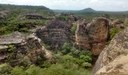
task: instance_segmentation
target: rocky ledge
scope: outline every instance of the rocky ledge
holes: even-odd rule
[[[26,35],[23,34],[18,32],[14,32],[14,33],[8,35],[2,36],[0,38],[0,63],[3,63],[7,61],[12,65],[16,65],[19,64],[23,65],[34,64],[39,64],[39,61],[37,60],[41,60],[43,63],[43,60],[50,59],[52,57],[50,52],[46,50],[42,44],[40,43],[40,39],[35,36],[34,34]]]

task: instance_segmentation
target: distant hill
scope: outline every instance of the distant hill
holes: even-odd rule
[[[56,13],[72,13],[83,12],[83,13],[86,12],[95,12],[97,11],[91,8],[85,8],[87,9],[79,10],[52,10]]]
[[[23,14],[32,13],[36,13],[44,15],[47,15],[50,14],[48,15],[53,14],[53,11],[50,9],[44,6],[34,6],[20,5],[16,5],[4,4],[0,4],[0,13],[2,11],[15,12],[18,14]]]
[[[34,10],[32,9],[36,10],[35,9],[39,10],[43,10],[41,9],[46,10],[50,10],[50,9],[44,6],[33,6],[21,5],[16,5],[4,4],[0,4],[0,9],[16,9],[14,8],[19,9],[25,9]]]
[[[86,9],[78,10],[52,10],[56,13],[75,13],[79,14],[80,12],[80,14],[91,13],[96,13],[94,14],[100,13],[98,14],[103,13],[110,13],[114,14],[112,13],[117,14],[128,14],[128,11],[98,11],[91,8],[84,8]]]
[[[97,11],[91,8],[87,8],[79,11],[80,12],[95,12]]]
[[[83,12],[83,13],[86,12],[95,12],[97,11],[91,8],[86,8],[82,10],[53,10],[54,12],[59,13],[72,13]]]

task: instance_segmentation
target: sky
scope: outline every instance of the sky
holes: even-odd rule
[[[100,10],[105,11],[103,10],[108,11],[128,11],[128,0],[0,0],[0,4],[8,4],[23,5],[28,5],[41,6],[45,6],[51,9],[55,9],[68,10],[79,10],[87,8],[92,8],[96,10]]]

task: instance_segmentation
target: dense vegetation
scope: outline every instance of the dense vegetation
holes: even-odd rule
[[[0,31],[0,35],[5,34],[11,33],[11,32],[15,31],[26,32],[30,29],[35,28],[33,27],[43,25],[47,22],[47,17],[48,18],[55,13],[51,12],[53,11],[43,6],[21,6],[11,5],[7,5],[1,4],[0,7],[0,19],[1,17],[0,22],[0,26],[1,24]],[[26,19],[25,16],[30,14],[35,15],[39,15],[45,18],[46,18],[46,19]]]
[[[81,51],[72,46],[70,43],[65,43],[62,48],[61,51],[59,51],[53,54],[53,59],[49,61],[40,61],[40,64],[33,64],[29,65],[29,63],[26,67],[26,65],[18,65],[13,67],[8,64],[9,63],[1,64],[0,67],[0,75],[90,75],[91,73],[91,69],[92,65],[91,64],[92,60],[91,53],[88,51]]]

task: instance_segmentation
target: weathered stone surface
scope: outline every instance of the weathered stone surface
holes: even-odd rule
[[[33,34],[29,35],[26,36],[22,34],[18,32],[18,34],[20,34],[20,36],[16,35],[16,33],[13,33],[9,35],[3,36],[1,36],[5,38],[0,38],[1,41],[0,46],[0,63],[7,61],[12,65],[23,64],[21,65],[35,64],[39,64],[40,61],[44,62],[42,61],[48,59],[52,58],[51,57],[50,54],[51,54],[50,52],[48,57],[48,52],[42,45],[40,42],[42,41]],[[22,35],[22,39],[21,37]],[[20,38],[20,42],[19,40]],[[47,51],[47,53],[45,52]]]
[[[99,55],[104,48],[106,44],[106,42],[101,42],[99,43],[95,43],[91,45],[92,47],[92,49],[91,50],[93,55],[95,56],[96,54],[96,56]]]
[[[82,21],[79,21],[77,25],[77,29],[75,35],[76,40],[75,38],[76,44],[77,46],[82,49],[91,49],[91,47],[89,37],[87,33],[87,29],[86,28],[87,24],[85,20],[80,20]]]
[[[91,48],[93,55],[99,55],[101,51],[102,51],[105,46],[105,42],[107,41],[109,34],[108,35],[109,29],[109,21],[105,18],[100,17],[95,19],[93,21],[87,25],[86,30],[87,28],[87,33],[89,37],[89,39],[91,42],[90,41],[92,48],[92,50]]]
[[[115,36],[110,43],[102,52],[99,57],[93,70],[93,75],[128,75],[128,68],[127,70],[128,66],[128,28],[126,28],[126,29]]]
[[[123,29],[125,27],[124,22],[118,19],[114,20],[113,20],[111,24],[113,28],[114,27]]]
[[[128,75],[128,55],[124,56],[126,55],[121,55],[123,56],[118,57],[110,63],[105,66],[104,66],[98,71],[97,71],[96,75]]]
[[[0,46],[0,61],[6,59],[7,57],[6,53],[4,52],[7,51],[9,47],[5,45],[1,45],[3,46]]]
[[[46,25],[46,26],[39,29],[38,28],[36,32],[36,36],[37,36],[46,44],[50,45],[53,49],[60,48],[65,42],[69,42],[70,35],[69,37],[70,33],[69,35],[70,31],[69,26],[66,22],[58,20],[55,19],[55,20],[50,21],[49,24]]]
[[[88,34],[90,38],[91,38],[93,42],[99,42],[106,41],[108,37],[108,29],[109,23],[107,19],[100,17],[95,19],[93,21],[87,25]]]
[[[76,32],[76,43],[80,48],[85,49],[90,49],[92,51],[93,55],[97,55],[96,56],[100,54],[100,53],[103,49],[105,46],[106,40],[107,42],[108,37],[109,33],[108,35],[109,29],[109,21],[105,18],[100,17],[95,19],[92,21],[93,22],[87,24],[87,22],[85,21],[80,21],[78,24]]]
[[[5,50],[9,47],[4,45],[2,46],[0,46],[0,51]]]
[[[14,32],[14,33],[8,35],[2,36],[0,36],[0,45],[4,45],[8,44],[6,45],[11,44],[18,44],[22,42],[23,40],[24,39],[25,39],[24,35],[22,35],[22,34],[18,32]]]

